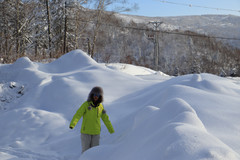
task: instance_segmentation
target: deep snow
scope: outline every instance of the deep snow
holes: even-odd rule
[[[32,62],[26,57],[18,59],[15,63],[6,65],[0,64],[0,160],[7,160],[123,160],[240,160],[240,83],[239,79],[222,78],[211,74],[195,74],[176,77],[171,77],[159,72],[144,68],[125,64],[99,64],[93,60],[81,50],[75,50],[48,64]],[[92,148],[81,155],[80,129],[81,120],[74,130],[69,130],[68,126],[72,117],[78,108],[87,98],[89,92],[93,86],[101,86],[104,90],[104,105],[115,129],[115,134],[109,134],[104,124],[102,125],[101,140],[100,146]]]

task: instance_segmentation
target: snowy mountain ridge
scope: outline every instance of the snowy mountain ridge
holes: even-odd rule
[[[170,30],[174,30],[176,29],[184,31],[188,30],[191,31],[201,34],[203,34],[215,37],[233,38],[240,39],[240,18],[239,16],[229,15],[214,15],[188,16],[166,17],[150,17],[138,16],[122,14],[117,14],[117,17],[119,17],[125,21],[127,24],[131,21],[133,21],[137,23],[143,23],[147,24],[151,21],[156,21],[163,22],[162,26],[160,30],[165,30],[163,31]],[[235,47],[239,47],[240,41],[230,40],[230,44],[234,45]]]
[[[128,24],[131,20],[137,23],[148,23],[151,21],[157,21],[165,23],[170,25],[170,28],[183,30],[200,31],[197,33],[221,33],[224,35],[229,35],[229,39],[231,37],[239,38],[240,34],[232,34],[235,33],[239,33],[239,30],[237,30],[240,26],[240,18],[239,16],[229,15],[209,15],[193,16],[195,15],[189,16],[165,17],[150,17],[138,16],[130,15],[118,14],[117,16],[121,18],[127,22]]]

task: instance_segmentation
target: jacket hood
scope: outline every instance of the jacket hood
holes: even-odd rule
[[[93,88],[92,89],[89,94],[88,97],[87,101],[93,101],[93,95],[95,94],[99,94],[100,95],[97,103],[102,103],[103,101],[103,89],[101,87],[97,86]]]

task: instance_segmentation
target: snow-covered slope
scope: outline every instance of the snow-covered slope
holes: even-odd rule
[[[107,66],[97,63],[80,50],[75,50],[48,64],[35,63],[26,58],[20,58],[14,64],[0,65],[0,140],[0,160],[69,160],[73,159],[86,160],[119,160],[147,159],[152,160],[184,160],[188,159],[197,160],[209,159],[214,160],[240,160],[240,141],[239,134],[240,128],[239,124],[240,120],[240,85],[239,80],[222,78],[208,74],[198,74],[172,77],[134,66],[129,66],[122,68],[123,63]],[[100,146],[91,149],[81,155],[80,129],[81,121],[73,131],[68,129],[69,123],[73,115],[78,108],[86,99],[90,90],[95,86],[101,86],[104,90],[104,105],[116,132],[110,135],[103,123]]]
[[[167,17],[150,17],[138,16],[130,15],[118,14],[117,16],[121,18],[127,22],[127,23],[131,21],[131,20],[137,23],[143,23],[147,24],[151,21],[159,21],[164,23],[161,26],[161,30],[169,31],[178,29],[179,30],[185,31],[187,30],[215,37],[220,37],[231,38],[240,39],[240,18],[239,16],[229,15],[209,15],[193,16],[189,16]],[[218,39],[233,45],[236,47],[239,47],[239,40],[230,40]]]

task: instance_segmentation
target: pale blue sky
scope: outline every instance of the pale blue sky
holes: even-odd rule
[[[214,14],[228,14],[240,16],[240,0],[165,0],[165,3],[163,2],[164,0],[128,0],[129,4],[137,3],[139,7],[139,10],[128,13],[125,14],[129,14],[156,17],[174,16],[193,15]],[[186,6],[183,4],[192,5],[192,7]],[[171,2],[176,3],[180,3],[178,4],[171,4]],[[211,8],[219,8],[218,10],[216,9],[208,9]],[[202,8],[201,6],[205,7],[210,7],[208,8]],[[235,11],[228,11],[230,10],[237,10]],[[201,7],[194,7],[196,6],[200,6]],[[223,10],[223,9],[227,9],[228,10]]]

